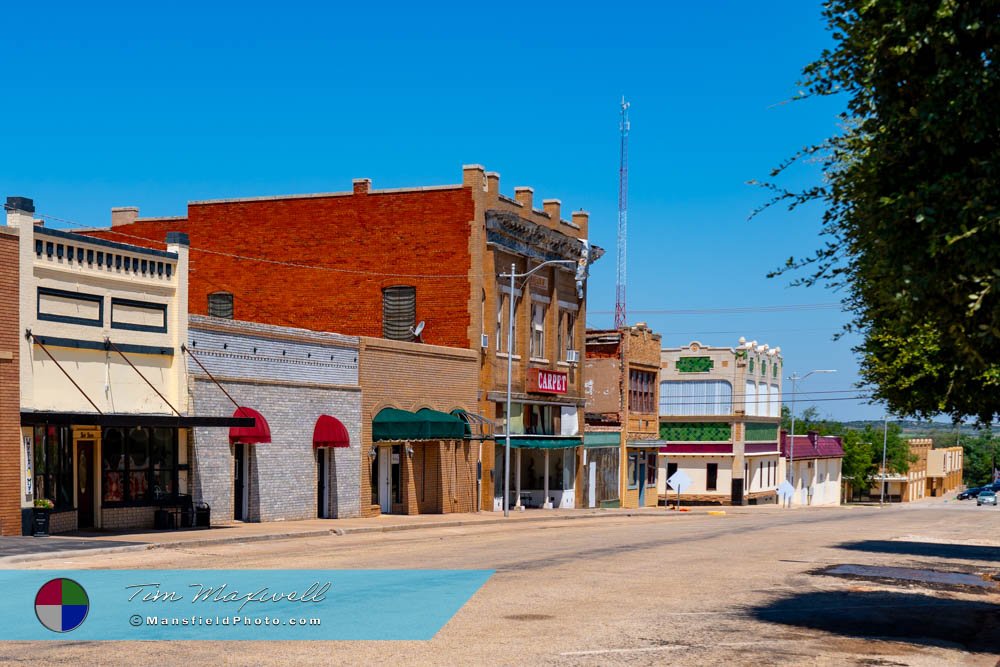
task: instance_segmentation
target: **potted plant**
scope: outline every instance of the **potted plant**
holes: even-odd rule
[[[50,515],[54,508],[54,504],[51,500],[44,498],[34,500],[33,517],[32,525],[33,529],[33,536],[49,536]]]

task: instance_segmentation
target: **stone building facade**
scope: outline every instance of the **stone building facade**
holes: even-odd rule
[[[710,347],[694,341],[682,348],[664,348],[661,354],[659,413],[660,439],[664,441],[659,460],[660,472],[657,483],[659,493],[674,499],[677,494],[665,481],[678,470],[683,470],[693,483],[681,493],[681,502],[735,504],[777,502],[776,490],[781,481],[779,435],[782,394],[782,359],[779,349],[741,339],[736,347]]]
[[[213,523],[360,517],[359,492],[361,458],[361,393],[358,381],[358,338],[335,334],[194,315],[190,319],[187,355],[190,399],[199,412],[235,414],[244,407],[266,423],[267,435],[233,429],[228,430],[195,428],[191,445],[192,485],[195,498],[210,505]],[[343,428],[343,438],[335,442],[317,441],[320,420]]]

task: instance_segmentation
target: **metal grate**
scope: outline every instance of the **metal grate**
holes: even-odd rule
[[[234,305],[233,294],[228,292],[216,292],[208,295],[208,315],[214,317],[229,319],[233,319],[234,315]]]
[[[392,340],[411,341],[414,337],[413,328],[416,323],[416,301],[415,286],[391,286],[383,289],[383,337]]]

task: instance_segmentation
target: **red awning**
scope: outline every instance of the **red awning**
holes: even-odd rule
[[[265,418],[260,413],[250,408],[244,407],[240,407],[233,413],[233,417],[254,418],[255,422],[254,426],[244,427],[231,427],[229,433],[230,443],[256,444],[261,443],[271,443],[271,436],[269,426]]]
[[[314,427],[313,444],[314,448],[330,447],[341,448],[350,446],[348,431],[341,421],[334,417],[324,414],[319,417]]]

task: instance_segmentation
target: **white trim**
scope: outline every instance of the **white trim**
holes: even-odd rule
[[[557,304],[560,309],[579,312],[580,308],[578,303],[567,302],[562,300],[557,300]]]
[[[531,300],[550,305],[551,301],[550,297],[542,295],[532,291],[531,294]]]

